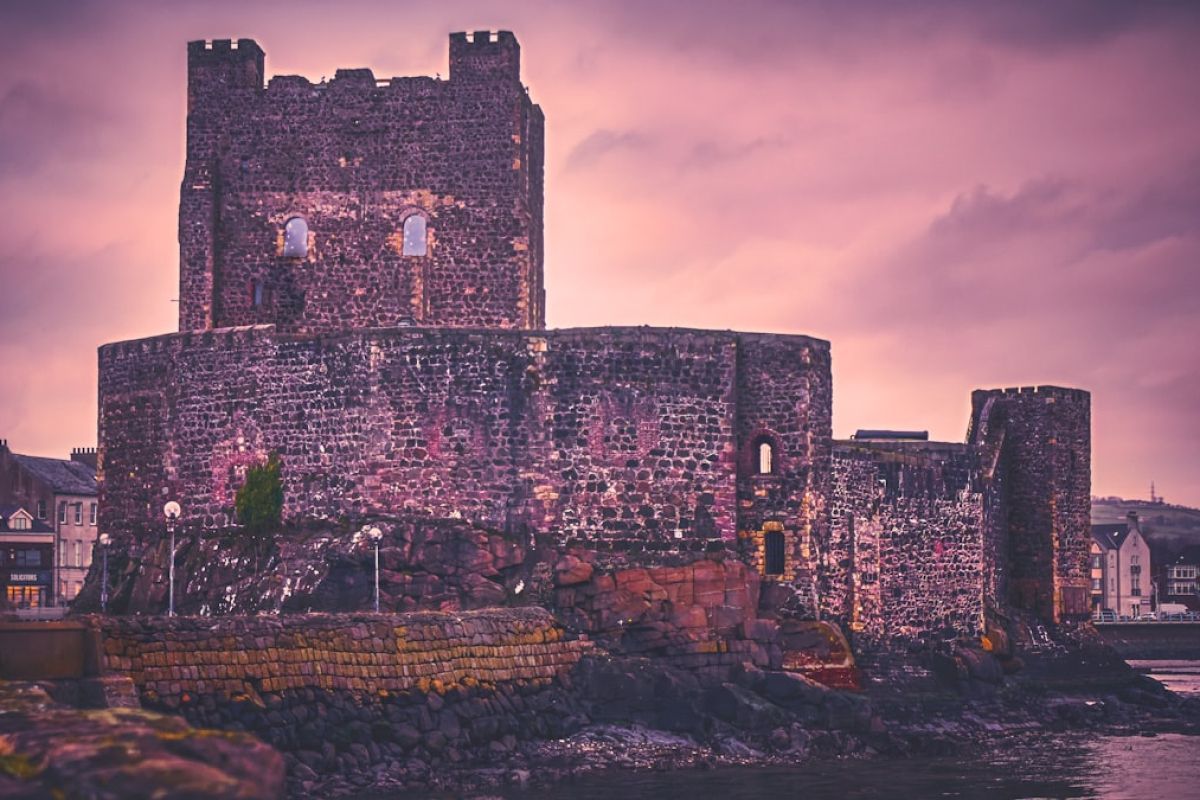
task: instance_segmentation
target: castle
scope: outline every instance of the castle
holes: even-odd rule
[[[180,200],[180,332],[102,346],[99,355],[101,525],[119,539],[156,532],[164,499],[179,500],[188,525],[216,530],[231,526],[234,495],[247,469],[276,451],[282,458],[287,521],[416,517],[455,518],[562,551],[585,549],[610,568],[681,565],[718,552],[737,556],[763,576],[762,603],[840,622],[867,637],[979,633],[989,611],[1026,613],[1059,624],[1087,618],[1089,590],[1090,400],[1084,391],[1046,387],[975,392],[966,442],[945,444],[895,436],[833,441],[830,343],[805,336],[645,327],[546,330],[543,278],[543,114],[521,82],[518,40],[503,31],[450,35],[449,78],[377,78],[367,69],[340,69],[328,83],[278,75],[264,85],[264,52],[250,39],[188,43],[187,155]]]

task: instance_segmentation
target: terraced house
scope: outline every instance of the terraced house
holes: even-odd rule
[[[44,604],[69,603],[80,591],[92,559],[92,553],[98,534],[98,503],[95,470],[96,448],[80,448],[73,451],[69,460],[12,453],[5,440],[0,439],[0,506],[18,506],[26,510],[39,527],[44,525],[53,532],[52,544],[54,557],[46,566],[53,571],[52,590],[47,593]]]

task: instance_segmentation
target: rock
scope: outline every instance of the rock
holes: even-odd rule
[[[1003,680],[1004,672],[998,660],[990,654],[974,647],[959,647],[955,649],[955,655],[964,663],[968,677],[987,683],[998,684]]]
[[[592,564],[587,563],[572,555],[566,555],[555,564],[555,584],[561,587],[571,586],[586,583],[591,579],[593,572]]]
[[[0,716],[6,721],[3,742],[5,764],[29,765],[16,796],[115,797],[204,797],[252,800],[283,797],[284,785],[284,760],[278,752],[247,734],[196,730],[181,719],[139,709],[115,708],[102,712],[82,711],[57,704],[38,686],[0,681]],[[0,783],[1,795],[9,788]]]
[[[739,727],[751,730],[762,730],[783,724],[786,720],[786,713],[780,708],[753,692],[731,683],[725,683],[711,689],[705,695],[705,707],[718,717]]]

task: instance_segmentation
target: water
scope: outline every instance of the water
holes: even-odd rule
[[[1148,674],[1161,682],[1169,689],[1177,693],[1191,695],[1200,694],[1200,661],[1168,660],[1131,660],[1127,662],[1135,669]]]
[[[953,798],[957,800],[1041,800],[1049,798],[1086,798],[1098,800],[1186,800],[1200,797],[1200,737],[1161,735],[1153,737],[1131,737],[1015,739],[1011,746],[980,758],[961,757],[857,760],[818,763],[796,767],[736,768],[655,773],[604,772],[549,787],[504,794],[508,798],[527,800],[629,800],[646,797],[658,800],[748,800],[760,798],[802,798],[806,800],[902,800],[906,798]]]
[[[760,798],[801,798],[805,800],[906,800],[910,798],[941,798],[957,800],[1043,800],[1062,798],[1086,798],[1090,800],[1200,800],[1200,737],[1170,734],[1142,737],[1093,737],[1081,734],[1064,736],[1016,736],[987,755],[819,762],[795,767],[728,768],[712,770],[638,773],[614,771],[592,774],[567,783],[535,789],[507,792],[505,798],[525,800],[632,800],[645,797],[660,800],[756,800]],[[1131,665],[1180,693],[1200,695],[1200,661],[1130,661]]]

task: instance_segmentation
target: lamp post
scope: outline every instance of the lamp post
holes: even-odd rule
[[[176,524],[181,512],[180,504],[174,501],[168,501],[163,508],[163,512],[166,519],[166,528],[170,535],[169,561],[169,583],[168,606],[168,616],[172,617],[175,615],[174,600],[175,554],[175,540]]]
[[[107,612],[108,592],[108,550],[111,539],[107,533],[101,533],[99,536],[99,543],[102,549],[102,581],[100,595],[100,600],[103,614]]]
[[[379,553],[380,541],[382,537],[382,533],[379,528],[373,526],[367,532],[368,537],[371,539],[374,545],[374,609],[375,613],[380,613],[380,576]]]

